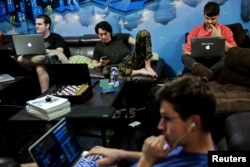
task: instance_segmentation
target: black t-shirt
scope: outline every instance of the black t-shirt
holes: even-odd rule
[[[63,38],[63,36],[62,38],[59,34],[53,33],[51,32],[49,36],[43,40],[45,40],[45,47],[48,49],[55,49],[60,47],[64,49],[64,52],[65,56],[69,58],[71,55],[70,56],[70,51]]]
[[[93,59],[97,61],[99,61],[102,56],[107,56],[110,61],[109,64],[116,64],[120,63],[127,54],[131,52],[128,41],[129,37],[129,34],[117,34],[113,36],[112,35],[112,40],[108,43],[102,44],[104,43],[100,43],[96,44],[94,51]]]

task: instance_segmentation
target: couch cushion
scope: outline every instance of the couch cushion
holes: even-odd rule
[[[229,50],[227,55],[225,58],[225,63],[219,76],[219,81],[227,83],[229,82],[232,83],[240,84],[246,86],[250,86],[250,49],[248,48],[247,48],[234,47]]]
[[[239,23],[235,23],[233,24],[226,25],[231,29],[232,33],[233,31],[234,38],[238,46],[241,46],[244,42],[246,38],[246,34],[241,24]]]
[[[228,83],[229,84],[221,84],[217,81],[213,81],[208,83],[209,86],[212,90],[213,91],[216,98],[217,108],[216,107],[217,113],[218,114],[227,115],[236,112],[241,112],[250,111],[250,87],[242,86],[241,85]]]
[[[88,57],[80,55],[73,55],[75,56],[71,56],[69,59],[69,62],[73,64],[81,64],[86,63],[87,64],[89,69],[93,69],[94,67],[93,62],[92,64],[92,59],[91,59]]]

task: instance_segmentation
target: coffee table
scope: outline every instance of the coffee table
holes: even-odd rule
[[[126,82],[125,80],[120,80],[119,88],[118,86],[115,91],[116,92],[102,94],[99,89],[99,84],[95,85],[92,90],[93,92],[92,96],[90,98],[79,104],[72,104],[71,102],[71,110],[74,111],[74,108],[78,106],[95,107],[97,107],[110,108],[111,110],[117,105],[118,101],[123,100],[122,94],[124,86],[125,86]],[[30,128],[35,127],[39,127],[40,125],[45,126],[47,125],[52,126],[62,118],[59,118],[51,121],[47,121],[28,115],[26,110],[27,109],[23,108],[14,115],[13,116],[9,118],[8,122],[9,126],[14,128],[13,131],[18,126]],[[99,122],[99,126],[101,131],[101,135],[100,136],[102,140],[103,145],[106,146],[106,133],[107,121],[105,120],[110,120],[112,116],[108,119],[106,118]],[[40,96],[44,96],[55,90],[56,86],[54,84],[48,91]],[[93,122],[92,120],[93,125],[97,125],[94,120]],[[39,134],[42,132],[34,132]],[[108,121],[109,125],[112,122]],[[84,118],[85,120],[88,118]],[[92,136],[91,133],[90,136]],[[99,119],[101,118],[96,118]],[[93,120],[93,116],[92,119]]]
[[[99,92],[99,84],[93,87],[93,95],[88,99],[82,103],[78,104],[73,104],[71,105],[72,109],[74,106],[80,105],[98,107],[115,107],[117,101],[122,99],[122,92],[126,82],[125,80],[120,80],[119,88],[118,86],[115,91],[116,92],[103,94]],[[43,121],[44,123],[44,120],[28,115],[26,110],[27,109],[23,108],[9,119],[9,122],[18,121],[26,122],[27,121]],[[53,90],[54,90],[56,86],[54,84],[48,91],[41,95],[42,96],[49,94]],[[57,120],[54,121],[58,121],[58,118]]]

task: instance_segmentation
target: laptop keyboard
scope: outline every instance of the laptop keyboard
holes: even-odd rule
[[[80,158],[78,162],[76,163],[74,167],[98,167],[98,166],[95,162],[96,160],[101,159],[101,156],[97,155],[93,155],[93,156],[84,157]]]

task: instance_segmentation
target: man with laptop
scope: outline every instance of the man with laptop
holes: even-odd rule
[[[204,23],[192,29],[189,33],[187,37],[187,41],[184,48],[184,53],[182,57],[182,63],[183,61],[185,71],[188,71],[205,79],[208,81],[212,79],[215,75],[219,73],[221,69],[224,64],[224,56],[221,52],[227,52],[231,47],[235,47],[236,43],[233,37],[233,33],[228,27],[217,22],[219,16],[220,10],[220,6],[215,2],[208,2],[204,7],[204,14],[203,12],[204,19]],[[205,52],[206,53],[201,53],[195,54],[196,51],[198,51],[198,46],[193,46],[195,42],[199,43]],[[225,40],[224,41],[224,45],[221,45],[221,41]],[[204,40],[200,44],[199,42],[199,40]],[[216,45],[218,41],[219,45]],[[222,49],[220,52],[220,48]]]
[[[46,62],[46,60],[50,60],[51,57],[55,57],[62,63],[69,63],[68,58],[66,58],[70,56],[70,52],[63,38],[58,34],[50,32],[51,20],[49,16],[44,14],[40,14],[36,19],[35,27],[36,29],[36,33],[38,34],[42,34],[42,35],[44,39],[45,48],[46,48],[45,54],[41,53],[42,54],[24,55],[20,55],[17,59],[18,62],[25,68],[29,70],[32,70],[35,66],[38,77],[40,85],[41,91],[42,93],[46,91],[49,87],[49,76],[45,66]]]

